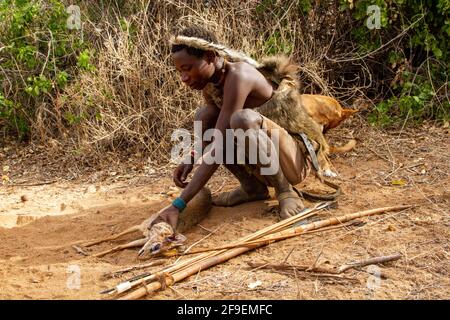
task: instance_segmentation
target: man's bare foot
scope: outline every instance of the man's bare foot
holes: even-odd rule
[[[224,192],[213,198],[213,204],[217,206],[221,206],[225,207],[238,205],[247,202],[262,200],[265,200],[269,198],[269,194],[267,188],[265,191],[261,191],[249,194],[240,187],[230,192]]]
[[[302,200],[295,191],[288,191],[282,193],[278,195],[278,199],[280,208],[280,218],[283,220],[298,214],[304,209],[304,206]]]

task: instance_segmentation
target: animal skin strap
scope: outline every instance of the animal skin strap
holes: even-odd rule
[[[311,143],[306,135],[306,134],[302,133],[302,132],[297,134],[301,137],[304,144],[311,158],[312,163],[316,171],[320,171],[320,168],[316,154],[316,153]]]
[[[341,193],[341,189],[339,185],[335,184],[328,180],[322,179],[324,184],[334,189],[336,192],[329,194],[316,194],[304,191],[299,190],[298,188],[294,187],[294,191],[295,190],[299,196],[311,201],[332,201],[336,199]],[[314,149],[312,145],[307,136],[303,133],[297,134],[301,137],[304,144],[311,158],[312,163],[316,171],[320,171],[320,168],[316,154]]]

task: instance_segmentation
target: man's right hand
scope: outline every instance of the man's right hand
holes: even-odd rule
[[[173,180],[176,186],[181,187],[179,188],[184,188],[186,187],[188,183],[184,182],[189,174],[192,170],[194,165],[190,164],[180,164],[174,171],[173,176]]]

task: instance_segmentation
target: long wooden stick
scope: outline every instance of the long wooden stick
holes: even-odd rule
[[[281,240],[297,236],[301,233],[304,234],[308,233],[314,230],[320,231],[324,226],[343,224],[349,221],[363,216],[375,214],[382,210],[382,212],[387,211],[391,211],[385,208],[375,209],[358,213],[344,217],[333,218],[325,220],[319,222],[324,223],[322,227],[319,223],[316,227],[312,222],[309,230],[301,227],[294,228],[290,230],[292,232],[279,232],[276,234],[272,234],[253,241],[248,241],[243,243],[231,244],[213,248],[200,249],[186,253],[187,254],[193,254],[197,253],[213,251],[223,249],[228,249],[245,246],[246,247],[251,247],[260,244],[265,245]],[[333,219],[332,223],[329,222]]]
[[[169,277],[165,277],[162,273],[161,282],[153,282],[134,291],[119,299],[122,300],[132,300],[141,298],[150,292],[158,290],[163,286],[169,286],[190,276],[210,267],[224,262],[243,253],[262,246],[262,244],[256,244],[255,246],[238,248],[227,250],[219,255],[211,257],[189,266],[183,270],[176,272]],[[299,234],[306,231],[349,221],[353,219],[387,212],[401,210],[413,207],[409,205],[404,205],[402,206],[394,206],[368,210],[342,216],[338,218],[332,218],[285,230],[282,234],[289,235],[295,233]]]
[[[179,255],[188,255],[220,250],[225,249],[230,249],[240,247],[250,247],[258,244],[267,245],[277,241],[282,240],[300,235],[296,233],[296,234],[275,236],[269,235],[256,240],[242,243],[235,244],[231,244],[210,248],[202,248],[192,251],[188,252],[188,249]],[[301,234],[308,234],[323,231],[335,230],[336,229],[351,225],[347,224],[342,223],[342,224],[333,227],[323,228],[318,229],[304,232]]]
[[[247,251],[251,250],[252,248],[243,247],[245,248],[239,248],[228,250],[220,255],[218,256],[214,256],[199,263],[197,263],[185,269],[175,273],[170,277],[165,278],[163,281],[165,281],[165,286],[169,286],[203,270],[218,264],[226,261]],[[155,291],[161,289],[162,283],[157,281],[141,287],[118,300],[133,300],[138,299],[144,296],[149,292]]]

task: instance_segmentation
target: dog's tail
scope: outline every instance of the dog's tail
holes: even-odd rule
[[[336,147],[334,146],[330,146],[330,152],[333,153],[343,153],[351,151],[356,145],[356,140],[354,139],[350,139],[345,145]]]

